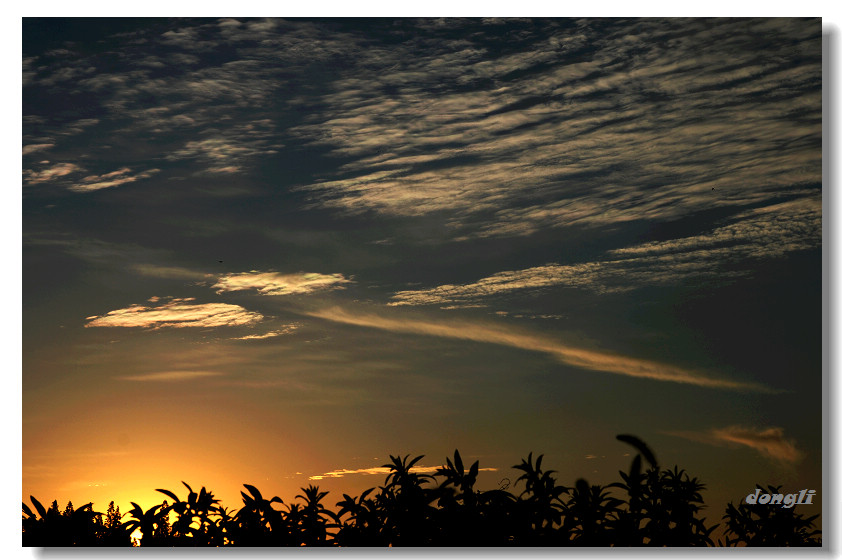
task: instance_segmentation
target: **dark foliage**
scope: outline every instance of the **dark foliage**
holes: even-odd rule
[[[515,482],[519,494],[510,493],[507,486],[483,492],[474,488],[480,468],[478,461],[466,468],[457,449],[433,475],[419,473],[412,469],[423,457],[391,456],[384,486],[368,489],[356,498],[345,493],[333,512],[323,504],[328,493],[308,485],[291,505],[276,496],[266,500],[255,486],[244,484],[243,505],[237,512],[225,509],[204,486],[197,493],[185,482],[188,494],[184,500],[170,490],[157,490],[170,499],[145,511],[135,502],[125,522],[112,501],[104,517],[89,504],[75,510],[69,502],[62,514],[55,501],[49,509],[30,496],[35,511],[23,503],[23,546],[293,546],[812,546],[821,546],[820,531],[813,526],[818,516],[805,517],[792,509],[769,505],[728,504],[723,521],[724,540],[713,541],[710,534],[720,524],[708,525],[702,516],[704,485],[677,467],[662,471],[652,451],[639,438],[622,434],[617,439],[637,449],[628,472],[619,472],[621,481],[606,486],[592,485],[580,478],[571,488],[557,484],[554,471],[542,469],[543,454],[534,459],[531,453],[513,468],[523,473]],[[133,544],[130,535],[138,529],[143,537]],[[766,493],[777,493],[777,487],[769,486]]]

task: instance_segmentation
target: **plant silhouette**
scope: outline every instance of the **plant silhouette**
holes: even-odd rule
[[[794,508],[784,508],[768,504],[741,504],[737,506],[729,502],[724,519],[727,527],[724,546],[821,546],[820,531],[814,528],[814,522],[819,516],[818,514],[808,517],[795,513]],[[758,486],[762,493],[778,494],[779,486]]]
[[[650,448],[638,437],[623,434],[616,438],[636,450],[627,472],[619,471],[620,480],[605,486],[592,485],[580,477],[570,488],[557,483],[554,470],[544,470],[543,455],[529,455],[513,468],[522,473],[512,486],[521,490],[518,494],[510,493],[508,481],[495,490],[477,490],[478,460],[467,468],[458,449],[432,474],[420,473],[417,466],[424,456],[391,456],[384,485],[366,490],[358,496],[343,494],[334,511],[326,506],[327,492],[312,484],[302,489],[291,504],[276,496],[266,499],[256,487],[245,483],[239,510],[227,509],[204,486],[197,492],[184,481],[188,496],[182,500],[174,491],[157,489],[169,499],[144,511],[136,502],[124,517],[111,501],[105,516],[93,510],[91,502],[77,509],[69,502],[62,513],[55,500],[48,509],[31,496],[32,507],[22,503],[22,545],[27,546],[258,546],[262,547],[315,546],[681,546],[821,546],[821,533],[815,526],[818,515],[806,517],[793,509],[770,505],[727,504],[720,537],[715,543],[710,535],[720,524],[709,525],[700,514],[705,507],[702,494],[706,486],[677,466],[663,471]],[[769,485],[763,492],[774,494],[780,488]],[[133,532],[140,532],[141,538],[132,542]]]

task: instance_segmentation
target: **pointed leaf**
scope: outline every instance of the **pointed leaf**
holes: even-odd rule
[[[657,468],[658,464],[654,454],[644,442],[635,436],[628,434],[621,434],[616,436],[616,439],[632,446],[636,448],[650,464],[652,467]]]
[[[170,497],[174,500],[175,503],[178,503],[180,501],[176,495],[172,492],[168,490],[162,489],[156,489],[156,491],[164,494]]]
[[[42,504],[36,499],[35,500],[34,496],[30,496],[30,499],[33,504],[41,517],[41,518],[45,518],[46,516],[46,510]]]
[[[263,501],[263,498],[261,494],[258,489],[254,486],[248,484],[244,484],[244,487],[247,488],[254,498],[258,501]]]
[[[476,478],[478,474],[478,461],[475,461],[470,468],[468,477]]]

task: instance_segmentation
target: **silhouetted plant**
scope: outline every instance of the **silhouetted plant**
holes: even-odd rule
[[[336,544],[340,546],[388,546],[389,542],[384,529],[383,517],[377,501],[368,497],[375,489],[370,487],[357,498],[352,497],[347,494],[343,494],[343,499],[335,504],[340,508],[337,517],[340,518],[345,515],[349,516],[347,520],[339,522],[340,526],[335,537]]]
[[[121,514],[118,507],[111,501],[105,514],[104,521],[101,515],[97,515],[97,524],[100,525],[98,533],[98,539],[101,546],[113,547],[132,546],[131,533],[127,526],[123,526]]]
[[[232,544],[242,546],[290,546],[294,544],[290,535],[290,527],[282,512],[273,508],[272,503],[284,504],[282,499],[276,496],[268,500],[264,498],[257,488],[251,485],[243,484],[250,494],[242,492],[243,506],[234,517],[234,522],[230,531]]]
[[[425,456],[421,455],[411,460],[408,455],[402,458],[390,455],[391,463],[382,466],[390,469],[378,499],[378,506],[385,511],[384,529],[390,543],[395,546],[426,546],[435,538],[436,528],[434,522],[435,509],[431,504],[436,498],[435,493],[426,491],[422,486],[434,480],[434,476],[412,472],[411,468]]]
[[[127,521],[124,525],[130,534],[137,530],[141,531],[141,538],[139,544],[142,546],[166,546],[170,544],[167,537],[162,537],[160,533],[156,534],[156,530],[162,525],[167,514],[166,507],[161,504],[152,507],[145,511],[136,502],[130,502],[134,508],[127,513],[134,518]]]
[[[700,513],[704,507],[702,496],[704,485],[678,467],[661,471],[653,452],[636,436],[620,435],[617,439],[637,449],[627,472],[620,471],[621,481],[604,486],[592,485],[580,478],[571,489],[556,483],[553,470],[543,470],[543,454],[534,459],[532,453],[512,468],[523,472],[514,484],[524,486],[518,497],[507,491],[508,483],[495,490],[481,491],[475,488],[479,471],[478,460],[467,469],[458,450],[432,475],[422,473],[415,467],[423,457],[391,456],[384,487],[366,489],[358,498],[344,493],[336,514],[323,504],[328,493],[313,485],[301,489],[297,503],[286,504],[277,496],[266,500],[255,486],[244,484],[243,508],[228,511],[203,487],[197,493],[185,482],[188,493],[185,501],[169,490],[157,489],[174,502],[156,505],[145,511],[133,501],[128,522],[122,522],[119,509],[111,502],[105,515],[94,511],[90,503],[76,510],[70,501],[61,513],[55,500],[48,509],[31,496],[32,508],[22,503],[23,546],[130,546],[132,532],[140,531],[142,546],[628,546],[820,546],[820,531],[814,527],[818,515],[807,517],[776,505],[728,505],[725,516],[724,542],[712,543],[711,532],[719,525],[707,526]],[[777,493],[778,487],[769,486],[767,493]],[[610,494],[615,488],[623,494]]]
[[[726,526],[724,546],[772,546],[781,547],[804,546],[821,546],[821,531],[814,528],[814,522],[819,516],[818,514],[808,517],[795,512],[795,507],[786,508],[770,504],[749,504],[742,503],[737,506],[730,502],[723,517]],[[760,493],[779,494],[779,487],[770,485],[765,488],[759,485]]]
[[[99,525],[95,522],[99,512],[92,511],[92,502],[74,510],[70,502],[64,513],[60,513],[55,500],[47,511],[37,499],[30,495],[30,500],[35,508],[37,515],[24,502],[22,506],[23,546],[96,546],[101,543]]]
[[[296,527],[299,533],[300,544],[306,546],[324,546],[328,544],[328,529],[335,529],[339,527],[339,517],[334,513],[326,509],[321,501],[329,492],[320,492],[317,486],[311,485],[306,488],[302,488],[303,493],[295,497],[304,500],[304,505],[298,512]]]
[[[612,528],[612,523],[616,521],[620,505],[624,502],[609,496],[605,488],[598,485],[589,485],[585,479],[578,479],[569,497],[561,506],[564,521],[561,532],[569,536],[570,544],[577,546],[599,546],[613,541]]]
[[[522,459],[520,464],[512,467],[525,472],[514,483],[524,481],[525,489],[515,504],[517,508],[516,515],[520,528],[519,534],[515,536],[519,544],[530,545],[551,545],[565,539],[553,530],[561,524],[562,509],[560,496],[569,490],[565,487],[556,485],[556,481],[552,475],[555,471],[551,470],[545,471],[541,467],[543,455],[538,456],[533,466],[531,452],[526,459]]]
[[[177,519],[172,523],[170,538],[177,544],[183,543],[189,546],[220,546],[224,544],[222,529],[212,517],[217,515],[216,505],[219,501],[214,498],[211,492],[202,487],[199,493],[194,492],[188,484],[182,481],[189,493],[186,501],[179,500],[178,496],[169,490],[159,489],[155,490],[169,496],[175,501],[172,505],[163,507],[161,515],[166,515],[171,511],[177,515]]]

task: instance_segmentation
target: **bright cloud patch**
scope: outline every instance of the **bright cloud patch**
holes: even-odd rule
[[[40,144],[31,144],[27,145],[22,148],[22,155],[27,155],[39,151],[47,149],[54,147],[55,144],[51,143],[42,143]]]
[[[356,469],[351,470],[347,469],[340,469],[332,471],[319,475],[314,475],[309,477],[310,480],[321,480],[327,478],[339,478],[350,475],[377,475],[386,476],[393,471],[388,467],[372,467],[374,468]],[[410,468],[410,472],[414,473],[433,474],[441,467],[428,467],[419,466]],[[478,468],[479,471],[493,472],[498,470],[495,468]]]
[[[763,456],[787,463],[794,463],[801,459],[803,454],[798,450],[794,441],[785,437],[781,427],[770,427],[765,429],[737,426],[728,427],[713,429],[703,432],[679,431],[666,433],[676,436],[713,445],[734,445],[745,446],[755,450]]]
[[[174,328],[236,326],[251,325],[259,322],[265,318],[261,314],[249,311],[237,305],[219,303],[205,304],[191,303],[195,298],[172,299],[158,306],[133,305],[126,308],[115,310],[101,316],[88,317],[86,327],[134,327],[157,328],[170,327]]]
[[[190,380],[200,378],[218,376],[222,374],[218,372],[206,371],[190,371],[169,371],[120,377],[119,379],[133,381],[175,381]]]
[[[24,178],[28,184],[36,184],[53,180],[70,174],[81,169],[73,163],[59,163],[36,171],[30,169],[24,170]]]
[[[734,426],[712,430],[713,436],[724,442],[747,446],[768,457],[787,462],[796,462],[801,455],[792,440],[785,439],[782,428],[776,427],[771,427],[764,430]]]
[[[304,294],[324,290],[341,289],[343,284],[352,282],[341,274],[330,274],[308,273],[285,274],[274,272],[262,272],[253,270],[249,272],[228,274],[220,277],[217,283],[212,286],[218,293],[245,290],[254,290],[263,295],[281,295]]]
[[[235,338],[234,340],[257,340],[270,338],[290,334],[296,331],[298,326],[294,324],[286,325],[281,329],[270,331],[266,333],[249,335]]]
[[[86,192],[113,187],[138,180],[147,178],[161,170],[157,169],[151,169],[132,176],[130,168],[125,167],[115,171],[101,175],[91,175],[83,178],[75,184],[69,187],[69,190],[76,192]]]

